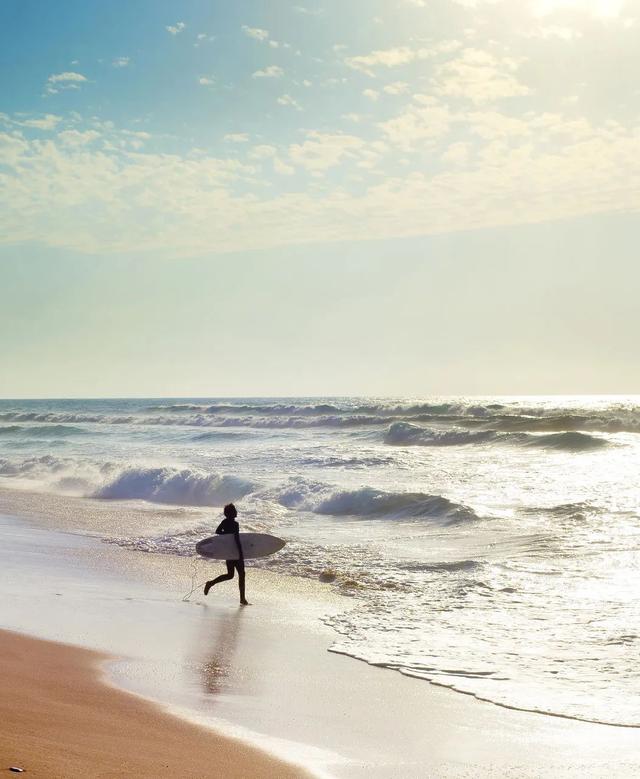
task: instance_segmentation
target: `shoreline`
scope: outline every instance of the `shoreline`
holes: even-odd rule
[[[239,609],[235,587],[222,588],[213,598],[180,601],[191,560],[172,556],[144,555],[77,534],[54,530],[32,522],[0,516],[4,543],[0,551],[0,588],[5,606],[0,624],[10,630],[95,650],[109,658],[105,687],[136,694],[143,703],[197,725],[204,725],[213,736],[222,733],[284,761],[317,776],[368,779],[439,777],[489,777],[510,774],[522,777],[633,777],[640,772],[636,735],[632,731],[498,708],[454,691],[327,651],[335,634],[321,622],[322,615],[351,605],[316,583],[251,569],[251,609]]]
[[[145,779],[179,775],[197,777],[216,774],[241,779],[252,776],[268,779],[292,779],[306,775],[302,769],[292,767],[257,749],[165,713],[158,706],[102,682],[100,664],[108,658],[89,650],[47,641],[0,629],[0,682],[3,692],[0,702],[0,754],[4,767],[21,767],[31,776],[49,779],[96,776],[106,779],[130,774]]]

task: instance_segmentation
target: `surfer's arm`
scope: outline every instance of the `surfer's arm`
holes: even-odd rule
[[[234,536],[239,553],[239,560],[244,560],[244,557],[241,543],[240,541],[239,532],[235,532]]]
[[[225,531],[223,526],[224,524],[224,522],[222,522],[218,527],[215,532],[217,534],[224,534]]]

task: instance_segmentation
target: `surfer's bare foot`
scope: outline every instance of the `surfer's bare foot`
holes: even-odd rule
[[[204,587],[204,594],[205,596],[209,594],[208,593],[213,584],[213,581],[207,581]]]
[[[240,604],[244,606],[248,605],[252,605],[245,599],[241,599]]]

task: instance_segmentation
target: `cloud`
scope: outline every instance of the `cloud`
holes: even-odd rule
[[[0,164],[16,169],[16,168],[28,154],[30,150],[30,143],[19,133],[0,133]],[[3,177],[3,184],[8,185],[10,180],[5,174]],[[0,188],[0,201],[2,196],[2,188]]]
[[[209,35],[206,33],[198,33],[196,36],[196,42],[192,44],[194,48],[198,48],[206,41],[211,42],[216,39],[216,35]]]
[[[87,78],[83,75],[74,71],[67,71],[50,75],[45,86],[45,94],[56,94],[63,90],[74,89],[78,89],[81,83],[87,82]]]
[[[112,66],[118,68],[122,68],[127,67],[130,63],[130,58],[123,56],[115,58],[112,62]]]
[[[442,155],[442,160],[447,164],[455,166],[461,166],[467,163],[470,152],[469,145],[462,142],[450,144]]]
[[[269,37],[269,32],[263,29],[250,27],[244,24],[241,29],[247,36],[259,41],[266,41]]]
[[[186,29],[186,25],[183,21],[179,21],[173,25],[167,25],[165,28],[170,34],[174,36],[179,34]]]
[[[75,72],[64,72],[50,75],[47,83],[56,84],[74,82],[86,82],[87,78],[82,74]]]
[[[282,161],[279,157],[275,157],[273,161],[273,168],[275,172],[281,175],[295,175],[295,168],[289,165]]]
[[[228,142],[237,143],[244,143],[248,142],[249,138],[249,133],[230,133],[223,136],[223,140]]]
[[[405,82],[398,81],[387,85],[383,87],[383,91],[387,94],[394,95],[398,95],[405,94],[409,92],[409,85]]]
[[[299,5],[296,5],[291,9],[295,12],[302,15],[315,16],[320,16],[324,14],[324,9],[321,8],[311,9],[307,7]]]
[[[275,156],[277,152],[277,148],[275,146],[264,144],[253,146],[248,155],[251,159],[264,159],[271,158]]]
[[[64,145],[75,146],[84,146],[91,143],[101,137],[100,133],[94,130],[81,131],[73,129],[69,129],[58,133],[57,137]]]
[[[62,117],[52,114],[45,114],[43,117],[31,119],[27,119],[15,122],[17,124],[21,126],[44,130],[52,130],[62,121]]]
[[[379,96],[379,92],[373,89],[368,88],[362,91],[363,96],[370,100],[374,102],[378,100]]]
[[[425,143],[429,143],[441,138],[448,133],[453,121],[453,117],[447,105],[443,104],[434,98],[426,95],[415,95],[412,103],[398,116],[380,123],[379,126],[389,142],[403,151],[413,150],[418,145],[424,147]]]
[[[365,55],[356,56],[345,59],[345,63],[350,67],[370,75],[374,75],[372,69],[375,66],[382,65],[386,67],[395,67],[409,63],[415,60],[418,56],[415,50],[405,46],[381,50],[377,50]]]
[[[263,69],[255,71],[252,75],[253,78],[278,78],[284,76],[284,70],[280,66],[274,65],[270,65]]]
[[[448,124],[455,130],[426,140],[437,145],[430,159],[443,164],[422,170],[408,158],[406,169],[396,164],[385,177],[368,176],[367,169],[386,148],[349,134],[308,132],[303,142],[290,146],[285,160],[273,156],[273,176],[292,175],[292,167],[320,176],[329,169],[340,175],[359,165],[362,175],[355,192],[326,178],[315,188],[292,177],[285,194],[277,187],[255,188],[260,169],[234,158],[239,149],[232,147],[230,158],[219,158],[194,149],[181,153],[131,151],[122,144],[129,136],[106,124],[99,142],[72,142],[70,136],[28,140],[19,130],[0,133],[0,163],[4,164],[0,194],[0,242],[29,242],[93,253],[149,252],[171,257],[318,242],[400,237],[536,222],[611,211],[640,212],[640,158],[637,153],[640,125],[625,126],[612,120],[597,124],[556,114],[532,113],[521,119],[525,126],[512,126],[510,117],[497,111],[454,110],[429,96],[418,96],[402,113],[425,111],[415,117],[414,134],[421,136],[436,124]],[[377,128],[393,149],[394,135],[382,126]],[[476,138],[466,157],[462,145]],[[76,127],[78,134],[98,130]],[[437,116],[448,108],[449,116]],[[474,132],[484,126],[483,136]]]
[[[213,76],[201,76],[199,77],[198,78],[198,83],[203,86],[210,86],[214,84],[215,84],[215,77]]]
[[[525,85],[519,82],[515,75],[519,64],[517,60],[507,57],[497,57],[486,51],[470,48],[462,50],[461,55],[440,65],[436,71],[436,76],[431,80],[436,94],[467,99],[475,103],[487,102],[505,98],[528,95],[531,90]]]
[[[352,135],[332,133],[322,133],[316,130],[307,132],[307,139],[301,144],[294,144],[289,147],[289,159],[295,164],[313,173],[322,172],[341,163],[346,158],[352,158],[356,152],[364,147],[365,143],[361,138]]]
[[[422,60],[433,58],[443,53],[448,53],[459,49],[462,44],[455,40],[444,40],[430,48],[424,47],[414,48],[407,46],[400,46],[387,49],[375,50],[365,55],[360,55],[346,58],[345,63],[349,67],[371,76],[375,76],[374,68],[382,66],[388,68],[398,67]]]
[[[294,108],[297,110],[302,111],[302,107],[300,105],[293,97],[288,94],[284,94],[277,98],[277,104],[284,106],[289,106]]]

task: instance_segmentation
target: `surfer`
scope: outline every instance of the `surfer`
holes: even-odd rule
[[[216,530],[216,534],[233,534],[239,553],[239,559],[235,560],[226,560],[227,573],[219,576],[212,580],[206,582],[204,589],[204,595],[206,596],[211,588],[220,582],[230,580],[234,578],[234,573],[237,569],[238,574],[240,597],[240,603],[243,605],[249,605],[245,595],[245,576],[244,557],[239,535],[240,531],[239,524],[236,520],[237,515],[237,511],[233,503],[229,503],[223,509],[225,518],[220,524]]]

